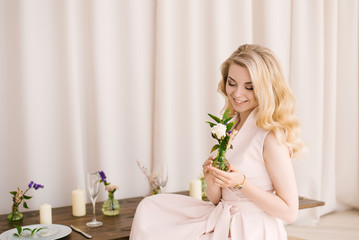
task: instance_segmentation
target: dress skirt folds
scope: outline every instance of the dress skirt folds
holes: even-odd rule
[[[270,215],[259,208],[242,194],[239,190],[231,188],[222,189],[222,198],[219,204],[215,205],[211,203],[186,196],[174,194],[160,194],[148,197],[142,200],[136,211],[131,231],[130,240],[225,240],[229,239],[234,240],[287,240],[287,235],[284,227],[282,221]],[[242,172],[254,184],[266,191],[274,193],[274,189],[270,178],[265,166],[262,154],[264,140],[268,132],[260,129],[256,126],[256,111],[253,110],[232,143],[233,149],[228,151],[226,156],[229,162]]]

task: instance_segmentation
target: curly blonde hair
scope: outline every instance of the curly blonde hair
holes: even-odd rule
[[[225,98],[225,103],[224,110],[230,109],[230,114],[232,117],[235,113],[226,93],[226,85],[230,64],[236,64],[248,69],[252,82],[255,95],[258,102],[258,118],[256,124],[260,128],[274,133],[278,141],[286,145],[291,149],[293,159],[299,159],[305,152],[305,145],[300,136],[301,129],[299,120],[295,115],[296,101],[292,92],[286,82],[279,62],[273,52],[267,48],[256,44],[243,44],[221,65],[222,78],[218,86],[219,92],[223,94]]]

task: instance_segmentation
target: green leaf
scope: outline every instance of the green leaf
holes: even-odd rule
[[[231,130],[234,124],[234,122],[230,122],[232,123],[227,124],[226,131],[227,132]]]
[[[17,229],[18,234],[21,235],[22,229],[20,226],[16,225],[13,226]]]
[[[229,110],[228,108],[223,115],[222,118],[223,121],[227,119],[228,118]]]
[[[207,121],[208,122],[205,122],[209,124],[211,128],[215,126],[217,124],[215,124],[211,122]]]
[[[31,199],[32,197],[33,196],[28,196],[24,195],[24,197],[23,195],[24,199]]]
[[[24,228],[23,231],[26,231],[24,230],[29,231],[31,232],[32,230],[29,228]]]
[[[36,228],[31,231],[31,235],[32,237],[34,233],[38,231],[37,230]]]
[[[46,227],[43,227],[39,228],[35,231],[38,232],[40,232],[38,231],[48,228]]]
[[[26,202],[24,200],[23,205],[23,207],[28,209],[29,208]]]
[[[218,139],[215,134],[211,133],[211,134],[213,138],[218,140]]]
[[[229,141],[228,139],[224,139],[222,143],[224,144],[220,146],[223,148],[221,149],[226,149]],[[225,148],[224,147],[225,145]]]
[[[217,144],[213,146],[211,150],[211,153],[219,148],[219,145]]]
[[[233,145],[231,143],[230,149],[233,149]]]
[[[209,116],[218,123],[222,123],[222,120],[217,117],[213,115],[208,113]]]
[[[233,117],[231,117],[227,119],[225,121],[224,119],[224,124],[228,123],[229,121],[233,119]]]
[[[16,191],[12,191],[9,193],[15,196],[17,192]]]
[[[16,233],[14,233],[13,236],[16,237],[20,238],[20,235]]]

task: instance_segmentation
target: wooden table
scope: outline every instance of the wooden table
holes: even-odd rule
[[[102,215],[101,209],[103,202],[96,203],[96,219],[104,223],[101,227],[91,228],[86,226],[86,223],[92,221],[92,204],[86,204],[86,216],[82,217],[72,217],[72,207],[70,206],[55,208],[52,209],[52,218],[53,224],[59,224],[69,226],[72,224],[87,233],[93,236],[92,239],[104,240],[117,239],[129,239],[129,236],[135,211],[139,202],[144,198],[142,197],[138,197],[120,200],[121,208],[120,215],[110,217]],[[24,218],[22,223],[15,223],[16,225],[23,226],[35,224],[39,224],[39,210],[35,211],[23,212]],[[8,213],[4,215],[0,215],[0,233],[13,228],[13,224],[8,223],[7,218]],[[72,230],[71,234],[62,239],[81,240],[87,239],[80,234]]]
[[[93,239],[105,240],[122,239],[122,240],[129,239],[130,232],[135,211],[139,203],[144,197],[132,198],[119,200],[121,205],[121,211],[119,215],[111,217],[105,216],[101,213],[102,202],[96,203],[96,215],[97,220],[103,222],[103,226],[95,228],[90,228],[86,226],[86,223],[92,220],[92,205],[87,203],[87,215],[83,217],[72,217],[72,207],[70,206],[55,208],[52,209],[53,220],[53,224],[59,224],[68,226],[72,224],[78,227],[85,232],[86,232],[93,236]],[[31,211],[27,212],[24,212],[24,218],[22,223],[15,224],[21,226],[36,224],[39,224],[39,211]],[[311,208],[324,205],[324,202],[299,197],[299,209]],[[13,228],[12,224],[8,223],[7,218],[7,214],[0,215],[0,233]],[[62,239],[81,240],[87,239],[79,233],[72,231],[71,234]],[[188,191],[180,192],[178,194],[188,195]]]
[[[303,209],[316,207],[325,205],[325,202],[321,201],[314,200],[299,196],[299,210]]]

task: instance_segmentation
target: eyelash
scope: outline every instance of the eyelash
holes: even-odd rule
[[[233,84],[229,81],[228,80],[228,85],[232,87],[236,85],[237,84]],[[253,87],[245,87],[246,90],[253,90]]]

